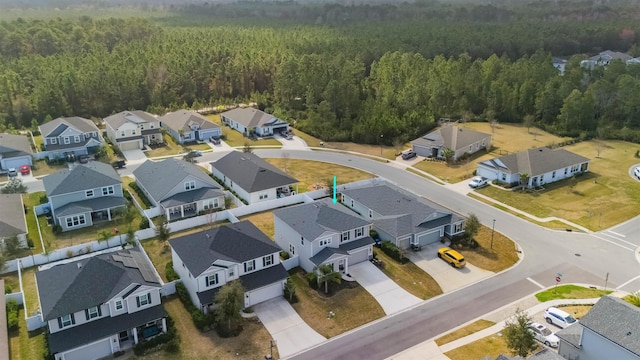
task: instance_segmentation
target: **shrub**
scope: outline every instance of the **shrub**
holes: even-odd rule
[[[66,257],[69,258],[73,257],[74,255],[73,251],[72,250],[68,250],[66,253]]]
[[[56,224],[52,228],[52,230],[55,235],[59,235],[62,231],[62,230],[61,226]]]
[[[160,349],[163,347],[165,351],[172,353],[179,351],[179,338],[172,318],[167,316],[167,332],[163,334],[160,334],[149,340],[141,340],[138,344],[134,346],[134,355],[140,356]]]
[[[180,278],[179,276],[174,269],[172,260],[171,262],[168,262],[165,266],[165,274],[169,282],[176,280]]]
[[[143,217],[140,223],[139,228],[141,230],[146,229],[150,227],[149,220],[147,217]]]
[[[10,299],[6,302],[6,306],[7,326],[9,331],[17,331],[19,322],[19,311],[20,305],[14,299]]]
[[[374,239],[378,238],[379,236],[379,235],[376,230],[372,229],[370,231],[370,237]]]
[[[5,283],[5,294],[9,294],[12,293],[12,288],[9,284]]]
[[[387,255],[393,259],[401,263],[403,263],[407,261],[406,257],[402,255],[401,250],[394,244],[387,240],[381,242],[381,250]]]
[[[281,258],[281,259],[286,260],[290,258],[290,254],[287,252],[283,250],[282,251],[281,250],[279,254]]]
[[[132,196],[129,192],[130,191],[123,191],[123,195],[125,199],[126,199],[130,202],[132,202],[133,201]]]
[[[34,248],[34,243],[32,239],[28,236],[26,237],[28,248]]]
[[[136,192],[136,193],[143,203],[149,208],[153,206],[147,197],[137,184],[136,182],[133,182],[128,185]]]
[[[187,290],[185,286],[181,283],[176,283],[176,292],[179,298],[191,316],[195,326],[201,331],[203,331],[211,327],[214,322],[214,319],[212,314],[207,315],[194,306],[190,298]]]

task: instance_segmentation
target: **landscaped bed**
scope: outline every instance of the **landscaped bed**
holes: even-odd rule
[[[339,165],[321,162],[304,160],[283,158],[275,159],[270,158],[265,160],[285,172],[299,181],[297,188],[300,193],[319,189],[328,184],[328,182],[333,180],[333,176],[336,176],[338,185],[375,177],[367,172]]]
[[[535,295],[539,302],[544,302],[556,299],[581,299],[598,298],[613,293],[610,290],[606,291],[597,289],[568,284],[569,285],[564,285],[556,286],[544,291],[540,292]]]

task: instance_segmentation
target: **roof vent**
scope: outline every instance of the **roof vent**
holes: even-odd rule
[[[626,335],[628,336],[631,336],[632,332],[630,331],[628,332],[627,333]]]
[[[266,169],[262,168],[258,171],[261,172],[266,172]]]
[[[543,148],[541,148],[540,147],[539,152],[543,152]]]
[[[210,234],[209,233],[205,233],[206,238],[209,239],[210,239]]]
[[[77,264],[77,268],[80,269],[82,268],[82,263],[78,262]]]

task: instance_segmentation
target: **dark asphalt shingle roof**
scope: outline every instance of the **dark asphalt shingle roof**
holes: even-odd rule
[[[215,198],[224,196],[224,192],[217,188],[199,188],[201,189],[192,190],[180,193],[167,198],[159,203],[165,208],[167,208],[187,204],[202,200]]]
[[[362,204],[369,209],[380,215],[372,220],[375,225],[389,234],[396,237],[417,233],[436,228],[462,220],[460,216],[443,209],[437,205],[428,202],[414,195],[405,192],[387,183],[342,190],[342,193]],[[360,214],[366,218],[369,214]]]
[[[102,254],[72,262],[58,265],[36,273],[36,279],[42,314],[45,321],[86,309],[104,303],[132,284],[141,284],[149,286],[159,287],[160,283],[146,281],[138,268],[125,267],[123,263],[113,260],[112,255],[121,253],[128,254],[140,251],[135,248],[127,250]]]
[[[360,249],[364,247],[368,247],[374,244],[374,240],[368,236],[366,237],[351,241],[341,244],[338,248],[326,247],[311,258],[309,260],[315,264],[320,265],[326,262],[335,260],[348,255],[348,252],[353,250]]]
[[[361,227],[367,227],[371,224],[340,204],[333,204],[331,199],[324,199],[312,203],[302,204],[276,210],[272,213],[287,224],[306,239],[312,241],[327,232],[339,233]]]
[[[80,164],[76,166],[71,170],[65,169],[46,176],[42,179],[47,196],[66,194],[72,192],[82,191],[101,187],[110,186],[122,183],[121,179],[112,166],[98,161],[93,161],[87,164]]]
[[[247,128],[280,125],[284,125],[288,123],[278,118],[273,115],[254,108],[237,108],[222,113],[221,115],[234,121],[242,125]]]
[[[583,330],[582,326],[579,322],[574,324],[555,333],[555,335],[562,340],[576,348],[580,349],[580,339],[582,334],[582,330]]]
[[[265,256],[280,251],[279,247],[253,224],[247,220],[236,223],[202,231],[169,240],[170,245],[184,263],[187,268],[195,278],[207,269],[217,260],[222,260],[240,263]]]
[[[412,144],[419,146],[432,147],[443,147],[451,149],[455,151],[467,148],[468,146],[484,139],[490,138],[491,135],[473,130],[468,128],[463,128],[456,125],[446,125],[422,137],[412,141]]]
[[[637,307],[619,298],[610,296],[603,296],[599,300],[587,314],[580,319],[580,324],[586,329],[588,329],[640,357],[640,308]]]
[[[263,190],[290,185],[297,183],[298,181],[256,155],[237,151],[232,151],[217,161],[211,163],[211,166],[219,171],[232,181],[236,185],[250,193]]]
[[[565,358],[561,356],[557,353],[548,348],[543,348],[543,349],[532,355],[527,358],[527,360],[565,360]]]
[[[106,197],[100,197],[69,203],[61,207],[56,209],[55,214],[56,217],[61,217],[102,210],[124,206],[126,205],[126,199],[122,197],[108,196]]]
[[[28,137],[23,135],[17,135],[2,133],[0,136],[0,154],[4,158],[9,158],[28,155],[32,155],[32,151],[30,141]]]
[[[153,307],[128,314],[121,315],[113,317],[107,317],[70,328],[66,330],[53,333],[49,335],[48,343],[50,351],[53,354],[66,351],[119,333],[161,318],[166,317],[166,313],[162,305],[158,305]]]
[[[167,196],[176,186],[181,185],[181,190],[185,192],[183,184],[189,178],[194,178],[206,184],[207,188],[219,190],[219,186],[211,177],[206,174],[196,165],[183,160],[171,158],[156,162],[148,160],[138,167],[133,173],[136,179],[137,183],[144,187],[152,198],[158,203],[166,200]]]
[[[193,111],[185,110],[180,110],[168,113],[160,117],[159,120],[165,125],[175,130],[192,131],[190,126],[197,125],[201,131],[202,130],[220,128],[220,126],[208,120],[203,116]]]
[[[81,138],[82,142],[78,143],[74,143],[66,144],[58,142],[57,144],[47,144],[45,148],[49,151],[58,150],[72,149],[79,148],[87,146],[91,147],[96,146],[100,146],[103,142],[97,138],[92,137],[86,138],[84,136]],[[89,144],[93,142],[95,144]]]
[[[85,118],[74,116],[76,117],[60,117],[38,126],[43,137],[54,137],[58,136],[68,128],[72,128],[81,133],[99,132],[98,128],[93,121]]]
[[[21,194],[0,194],[0,238],[13,236],[14,235],[27,233],[27,228],[25,214]]]
[[[506,173],[515,174],[527,174],[531,177],[542,175],[549,172],[590,161],[590,159],[561,148],[553,149],[542,147],[520,152],[484,161],[481,164],[485,166],[499,170]]]

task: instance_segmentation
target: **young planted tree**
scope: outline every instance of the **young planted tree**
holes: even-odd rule
[[[22,247],[22,245],[19,240],[18,235],[13,235],[5,239],[4,244],[4,251],[7,255],[12,256],[16,256]]]
[[[1,190],[0,188],[0,193],[5,194],[20,194],[27,193],[28,189],[28,187],[22,183],[22,180],[15,178],[13,178],[9,180],[9,181]]]
[[[291,278],[287,278],[287,282],[285,284],[284,293],[290,303],[292,303],[294,299],[296,290],[296,285]]]
[[[507,345],[515,354],[524,358],[536,347],[535,339],[533,333],[529,331],[529,325],[533,319],[523,311],[517,308],[516,312],[512,318],[506,321],[503,332]]]
[[[475,214],[470,214],[468,218],[466,219],[465,223],[464,236],[468,243],[470,243],[477,234],[479,230],[480,226],[480,224],[479,220]]]
[[[525,173],[521,173],[520,176],[520,183],[523,188],[523,189],[527,187],[528,187],[530,177],[529,174]]]
[[[314,271],[308,274],[308,276],[311,281],[316,280],[318,287],[322,284],[324,284],[324,289],[326,295],[329,291],[329,282],[340,284],[341,282],[341,274],[333,270],[333,267],[329,264],[324,264],[314,268]]]
[[[167,246],[167,240],[169,239],[170,235],[170,229],[168,225],[169,224],[165,222],[155,228],[155,233],[157,238],[159,242],[165,245],[163,246]]]
[[[444,148],[442,152],[442,154],[444,158],[447,163],[448,164],[452,163],[455,155],[455,153],[452,149],[446,148]]]
[[[253,148],[249,142],[245,142],[242,151],[245,153],[253,153]]]
[[[234,334],[238,327],[241,319],[240,311],[243,309],[243,301],[245,290],[239,280],[234,280],[222,286],[215,296],[214,301],[217,305],[214,314],[217,323],[221,326],[225,326],[225,333],[228,335]]]

